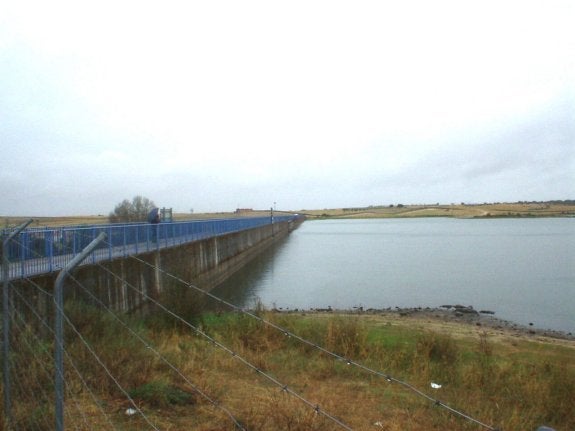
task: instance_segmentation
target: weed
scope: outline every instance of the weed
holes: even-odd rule
[[[25,431],[48,431],[53,430],[55,421],[54,416],[54,412],[51,404],[45,403],[41,403],[39,404],[26,406],[24,410],[21,409],[22,405],[20,405],[20,408],[16,408],[14,414],[14,429]]]
[[[164,307],[174,314],[165,313],[162,308],[154,304],[150,304],[150,311],[146,320],[146,325],[153,330],[169,330],[188,331],[188,326],[179,319],[173,316],[178,316],[187,321],[194,324],[198,323],[206,306],[207,300],[206,296],[168,278],[163,278],[163,289],[161,302]]]
[[[329,422],[309,407],[303,406],[287,394],[283,393],[264,393],[253,398],[252,408],[245,413],[247,429],[256,431],[261,430],[311,431],[327,431],[333,429],[333,423]]]
[[[71,302],[65,305],[66,314],[77,330],[73,332],[68,325],[66,329],[66,342],[67,350],[76,360],[76,365],[86,381],[103,390],[113,394],[118,390],[116,383],[108,374],[115,377],[122,387],[131,387],[138,386],[149,380],[154,370],[157,359],[153,353],[141,340],[134,336],[134,332],[139,333],[145,342],[146,335],[142,325],[126,319],[122,323],[106,313],[99,312],[96,308],[88,305]],[[82,334],[82,339],[78,338],[76,331]],[[103,363],[108,371],[104,373]],[[96,356],[91,352],[98,352]]]
[[[493,358],[493,347],[492,343],[488,340],[488,335],[485,331],[479,332],[479,341],[477,347],[477,352],[480,358],[485,360]]]
[[[418,337],[416,344],[416,351],[417,357],[428,361],[432,361],[452,365],[457,361],[459,353],[455,342],[451,337],[430,332],[425,332]]]
[[[364,358],[366,355],[366,349],[367,331],[357,316],[349,317],[342,316],[333,318],[328,321],[324,344],[327,349],[337,353],[346,358]]]
[[[144,384],[136,388],[129,391],[129,395],[136,401],[143,402],[150,406],[158,408],[163,408],[176,405],[187,405],[196,403],[194,395],[179,388],[161,381],[153,381]]]

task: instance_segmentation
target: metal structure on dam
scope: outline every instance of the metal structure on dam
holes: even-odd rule
[[[103,232],[107,236],[75,271],[75,278],[91,288],[94,293],[109,306],[117,310],[128,311],[138,308],[144,303],[146,295],[159,298],[165,284],[161,272],[167,271],[208,290],[219,284],[267,247],[286,236],[302,222],[304,218],[297,216],[275,216],[269,217],[218,219],[153,224],[145,223],[117,224],[52,228],[27,228],[13,237],[5,246],[8,263],[4,272],[12,284],[27,290],[26,279],[33,279],[36,284],[52,291],[57,274],[87,245]],[[76,296],[75,283],[67,282],[67,295]],[[140,295],[125,287],[127,282],[139,288]],[[4,230],[2,237],[6,239],[11,230]],[[120,274],[117,278],[110,274]]]
[[[200,220],[156,224],[142,223],[116,224],[51,228],[30,228],[22,231],[8,244],[9,278],[15,279],[28,277],[60,270],[86,246],[102,232],[106,233],[107,239],[92,254],[87,263],[93,263],[161,250],[167,248],[241,231],[275,225],[280,226],[284,223],[293,223],[298,220],[298,216],[264,217]],[[3,229],[1,237],[6,238],[12,229]]]

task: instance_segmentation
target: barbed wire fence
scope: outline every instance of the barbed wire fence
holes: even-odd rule
[[[294,339],[323,353],[336,360],[358,368],[367,373],[373,375],[383,378],[390,383],[395,383],[400,385],[426,400],[431,402],[435,406],[442,407],[451,413],[474,423],[486,429],[493,431],[498,431],[498,429],[479,420],[425,393],[414,386],[387,373],[373,369],[360,363],[331,351],[312,341],[306,339],[279,325],[256,314],[248,309],[243,308],[224,300],[197,286],[159,268],[154,267],[164,274],[198,293],[204,295],[234,311],[241,313],[278,331],[286,336]],[[135,256],[129,257],[145,265],[152,266],[153,265]],[[161,306],[154,298],[147,297],[147,299]]]
[[[200,335],[207,340],[209,344],[219,348],[269,382],[280,388],[283,392],[291,395],[311,408],[316,414],[324,417],[344,429],[351,430],[351,428],[324,410],[316,403],[311,402],[225,345],[216,340],[200,329],[164,307],[164,311],[188,326],[195,334]],[[196,392],[215,408],[225,413],[236,429],[246,429],[238,419],[221,403],[204,392],[188,378],[171,362],[147,341],[125,323],[122,318],[105,305],[74,277],[69,275],[79,288],[104,310],[115,318],[131,335],[143,344],[147,350],[152,352],[164,363],[176,373]],[[125,410],[133,414],[139,414],[150,429],[159,429],[143,412],[127,391],[100,358],[87,339],[56,302],[56,311],[61,313],[67,328],[73,333],[101,368],[108,378],[112,380],[122,394],[131,404],[131,409]],[[55,335],[55,331],[50,327],[41,313],[20,291],[14,289],[13,294],[25,307],[36,320],[29,325],[44,328],[44,332],[48,332],[49,337],[45,340],[37,336],[32,339],[37,346],[47,345],[49,339]],[[23,423],[31,423],[25,428],[36,429],[53,429],[54,414],[49,409],[42,409],[45,413],[40,416],[34,415],[18,415],[19,420],[8,424],[8,429],[20,429]],[[53,361],[48,359],[57,349],[59,342],[55,341],[54,345],[44,350],[44,359],[39,361],[41,374],[45,377],[55,375],[65,379],[64,373],[53,369]],[[95,405],[101,404],[94,392],[89,387],[80,369],[82,367],[75,363],[69,350],[63,349],[68,364],[76,373],[78,378],[93,400]],[[54,295],[44,289],[31,279],[25,276],[24,281],[37,292],[31,296],[40,294],[54,300]],[[110,416],[100,408],[100,412],[110,426]],[[67,419],[74,416],[68,406],[64,413]],[[44,382],[37,382],[36,386],[45,388],[52,386]],[[67,396],[72,394],[68,380],[65,384]],[[28,392],[29,397],[35,398],[39,394],[33,390]],[[10,358],[10,362],[20,362],[14,358]],[[21,378],[17,378],[18,383],[23,386]],[[58,403],[58,398],[64,398],[63,394],[56,397]],[[78,402],[71,403],[78,408]],[[15,310],[12,300],[10,307]],[[82,409],[77,409],[81,416]],[[51,396],[46,396],[45,399],[49,400]],[[73,421],[75,427],[78,421]],[[75,397],[69,398],[75,401]]]
[[[68,400],[63,413],[67,422],[76,429],[120,429],[128,416],[133,423],[135,415],[139,417],[138,429],[162,429],[153,418],[148,417],[118,376],[107,366],[81,328],[76,325],[68,315],[67,310],[56,308],[62,314],[69,338],[74,340],[74,349],[63,348],[66,369],[74,372],[55,370],[52,358],[58,343],[53,342],[54,332],[42,310],[38,309],[23,292],[15,289],[8,303],[13,330],[10,335],[13,341],[19,340],[19,356],[12,355],[9,360],[12,364],[25,362],[24,357],[32,356],[33,360],[27,368],[28,375],[15,375],[15,394],[9,404],[16,406],[16,399],[34,400],[36,407],[28,414],[17,411],[18,421],[12,421],[12,414],[5,416],[4,429],[54,429],[55,414],[52,408],[53,396],[46,388],[51,387],[51,380],[54,376],[62,378],[65,392],[60,398]],[[135,256],[130,256],[141,264],[150,266],[186,287],[279,332],[336,360],[406,388],[416,395],[449,412],[489,430],[497,429],[430,396],[419,389],[387,373],[372,369],[354,360],[335,353],[272,322],[249,310],[239,307],[212,294],[185,280]],[[175,313],[160,302],[146,294],[100,263],[96,263],[100,269],[123,282],[127,287],[136,291],[160,310],[179,322],[197,336],[256,374],[263,380],[289,395],[335,426],[347,430],[353,429],[337,416],[326,411],[316,402],[311,401],[212,336],[190,321]],[[247,430],[243,422],[215,396],[211,395],[191,378],[148,340],[129,325],[124,316],[119,315],[101,301],[77,279],[70,275],[73,282],[102,312],[118,323],[119,327],[142,345],[147,353],[182,380],[184,385],[201,398],[216,411],[235,429]],[[85,372],[86,366],[76,358],[90,359],[115,387],[114,393],[123,399],[121,411],[108,412],[98,390],[93,389],[94,375]],[[23,279],[34,293],[30,297],[43,296],[37,303],[54,300],[54,295],[41,287],[30,278]],[[24,307],[14,307],[13,300],[19,301]],[[83,353],[79,355],[77,345],[82,347]],[[29,407],[30,403],[23,403],[19,405]]]

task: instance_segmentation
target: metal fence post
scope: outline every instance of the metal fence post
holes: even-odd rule
[[[33,220],[31,219],[19,226],[12,232],[8,236],[3,242],[2,248],[3,290],[3,374],[4,396],[4,413],[6,426],[7,430],[12,429],[11,402],[10,373],[10,362],[9,358],[10,352],[10,293],[8,245],[11,239],[13,238],[26,228]]]
[[[64,431],[63,415],[64,405],[64,378],[63,355],[64,348],[63,331],[63,316],[64,312],[63,289],[63,283],[67,275],[89,255],[98,245],[102,241],[106,238],[106,234],[102,231],[98,236],[66,265],[59,274],[55,282],[54,292],[55,310],[55,369],[55,393],[56,397],[55,412],[56,431]]]

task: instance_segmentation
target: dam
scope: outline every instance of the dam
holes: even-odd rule
[[[37,305],[49,314],[52,307],[47,295],[38,294],[39,290],[50,292],[53,288],[58,273],[66,264],[101,232],[106,233],[106,238],[98,247],[73,273],[73,277],[65,282],[66,298],[76,298],[84,296],[75,286],[82,285],[107,306],[114,310],[125,312],[141,309],[146,297],[160,298],[167,282],[163,274],[168,273],[208,291],[219,284],[272,244],[283,239],[303,222],[303,217],[297,216],[266,217],[202,220],[186,222],[161,223],[157,225],[140,223],[121,225],[103,225],[50,229],[27,229],[17,235],[5,248],[9,263],[6,272],[13,288],[17,288],[28,297],[44,303]]]

